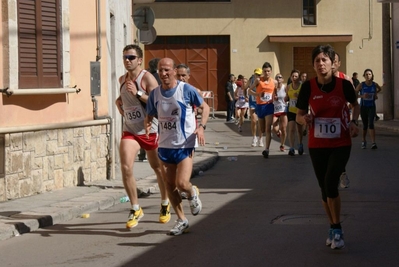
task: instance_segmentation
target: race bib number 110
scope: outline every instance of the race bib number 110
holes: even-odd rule
[[[315,118],[314,123],[314,137],[319,138],[340,138],[341,134],[341,120],[338,118]]]

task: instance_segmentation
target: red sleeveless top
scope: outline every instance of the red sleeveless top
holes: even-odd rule
[[[343,89],[343,79],[337,78],[335,88],[329,93],[324,92],[319,89],[315,78],[310,80],[311,90],[309,101],[310,110],[313,116],[313,122],[309,129],[309,140],[308,144],[309,148],[329,148],[345,146],[351,146],[351,140],[349,128],[350,119],[350,115]]]

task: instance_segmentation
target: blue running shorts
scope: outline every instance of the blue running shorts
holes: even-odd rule
[[[195,148],[172,149],[168,148],[158,148],[158,156],[163,162],[171,164],[177,164],[189,156],[191,156]]]

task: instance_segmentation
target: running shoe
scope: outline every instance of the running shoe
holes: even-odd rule
[[[167,204],[169,205],[161,205],[160,215],[159,218],[159,222],[162,223],[167,223],[169,222],[171,218],[170,207],[170,203]]]
[[[340,249],[345,247],[343,236],[343,232],[342,229],[333,229],[333,237],[331,245],[331,249]]]
[[[285,151],[285,148],[282,144],[280,147],[280,151],[283,152]]]
[[[253,137],[252,145],[250,146],[255,147],[257,146],[257,140],[258,142],[257,137]]]
[[[349,179],[346,173],[347,172],[343,172],[340,177],[340,187],[343,188],[348,188],[350,183]]]
[[[190,207],[192,215],[196,216],[197,215],[201,212],[202,208],[202,203],[198,196],[198,193],[197,193],[190,198],[188,198],[190,205]],[[199,192],[198,188],[195,186],[193,186],[193,189],[197,192]]]
[[[258,145],[259,147],[263,147],[264,145],[262,138],[261,137],[258,141]]]
[[[195,193],[198,197],[200,193],[200,192],[197,186],[193,185],[192,187],[195,191]]]
[[[128,228],[128,229],[136,227],[138,224],[138,222],[144,215],[142,208],[140,206],[140,209],[136,211],[132,209],[131,209],[129,214],[127,223],[126,224],[126,228]]]
[[[269,154],[269,150],[264,150],[262,153],[262,154],[264,158],[268,158]]]
[[[366,149],[367,142],[365,141],[363,142],[362,143],[361,148],[364,149]]]
[[[184,221],[180,219],[177,219],[175,224],[174,227],[170,230],[169,234],[175,236],[183,234],[189,227],[188,221],[186,220]]]
[[[242,132],[242,128],[239,124],[238,129],[239,130],[237,131]]]
[[[303,144],[299,144],[298,153],[299,155],[303,155],[304,151]]]
[[[333,228],[330,228],[329,231],[328,237],[326,241],[326,246],[331,246],[333,239]]]
[[[188,197],[186,192],[180,191],[179,192],[182,199],[187,199]]]
[[[187,199],[188,197],[187,193],[182,191],[179,191],[180,195],[182,199]],[[201,194],[200,193],[199,190],[197,186],[193,186],[194,190],[195,190],[197,195]]]
[[[295,149],[291,147],[289,150],[288,155],[293,156],[295,155]]]
[[[377,149],[377,147],[376,143],[372,143],[371,148],[372,149]]]

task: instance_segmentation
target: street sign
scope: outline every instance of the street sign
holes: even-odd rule
[[[147,31],[149,30],[154,26],[155,16],[154,12],[151,7],[145,6],[137,8],[134,12],[133,16],[133,21],[135,25],[138,29],[142,31]]]

